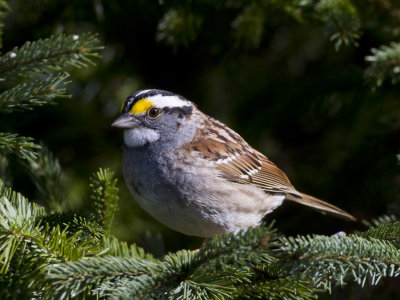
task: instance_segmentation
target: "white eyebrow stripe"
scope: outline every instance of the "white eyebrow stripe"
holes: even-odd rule
[[[137,93],[135,96],[136,97],[140,95],[151,91],[151,89],[146,89],[148,90],[143,90]]]
[[[176,107],[191,106],[190,102],[183,100],[180,98],[176,96],[164,96],[160,94],[148,97],[148,100],[154,104],[152,105],[154,105],[161,108],[166,107]]]

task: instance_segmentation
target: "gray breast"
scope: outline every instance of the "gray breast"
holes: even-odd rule
[[[208,237],[225,232],[223,225],[216,221],[214,216],[218,213],[208,205],[205,205],[204,200],[213,197],[208,191],[205,184],[211,184],[203,181],[205,177],[197,174],[198,168],[177,163],[177,158],[172,158],[173,153],[166,153],[157,156],[153,153],[149,153],[147,149],[129,148],[125,148],[123,157],[124,173],[124,177],[127,185],[130,191],[139,205],[155,218],[173,229],[189,235],[203,236]]]
[[[174,192],[167,179],[165,176],[165,172],[163,164],[160,164],[160,160],[155,158],[145,147],[135,148],[131,148],[125,147],[123,155],[124,176],[126,183],[135,196],[149,198],[150,196],[158,198],[164,195],[169,195]]]
[[[163,224],[177,231],[190,235],[210,237],[226,232],[257,225],[265,214],[271,211],[282,203],[285,195],[266,195],[264,191],[254,186],[228,182],[218,175],[216,168],[204,161],[197,161],[198,165],[183,163],[184,158],[175,156],[174,152],[155,153],[143,148],[126,148],[124,152],[124,175],[126,183],[132,194],[141,207]]]

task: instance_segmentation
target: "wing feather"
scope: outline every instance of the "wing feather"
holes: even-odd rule
[[[252,184],[262,189],[266,192],[279,193],[285,194],[287,199],[315,208],[322,211],[329,212],[344,217],[353,221],[356,219],[348,213],[329,203],[297,191],[290,182],[286,174],[273,163],[269,159],[246,143],[242,137],[218,121],[204,115],[201,118],[204,123],[197,131],[195,135],[195,139],[181,147],[180,150],[187,151],[195,151],[205,159],[215,163],[216,168],[221,171],[221,176],[231,181],[243,184]],[[212,129],[217,127],[218,130]]]
[[[254,184],[268,192],[290,193],[297,196],[301,196],[291,184],[286,174],[282,171],[266,157],[246,143],[242,137],[230,129],[222,125],[223,124],[211,118],[207,120],[213,125],[209,124],[198,130],[196,135],[203,138],[195,140],[184,146],[186,150],[199,152],[202,156],[208,160],[215,162],[217,169],[221,170],[221,175],[231,181],[242,183]],[[218,127],[219,130],[207,130],[207,128],[212,128]]]

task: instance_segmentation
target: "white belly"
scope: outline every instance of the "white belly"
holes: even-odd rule
[[[152,192],[144,194],[140,189],[139,193],[131,188],[129,188],[132,194],[141,207],[156,219],[165,225],[175,230],[188,235],[203,237],[211,237],[225,233],[259,225],[263,217],[282,204],[285,197],[283,194],[267,194],[260,190],[246,188],[242,187],[228,191],[232,186],[224,187],[223,184],[216,184],[214,190],[205,192],[200,190],[197,193],[182,199],[182,198],[168,196],[164,193]],[[226,195],[229,191],[230,195]]]
[[[264,216],[280,205],[285,198],[284,194],[267,194],[256,186],[229,182],[219,176],[219,172],[213,168],[206,170],[207,176],[199,174],[199,170],[204,170],[204,165],[200,168],[196,167],[176,168],[170,165],[160,168],[158,164],[153,166],[153,162],[139,159],[133,163],[130,155],[130,161],[124,161],[124,177],[130,191],[140,206],[156,219],[165,225],[184,234],[202,237],[210,237],[258,225]]]

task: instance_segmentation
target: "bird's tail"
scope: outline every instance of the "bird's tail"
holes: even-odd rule
[[[331,213],[337,216],[353,221],[357,221],[357,219],[353,216],[345,211],[329,203],[309,195],[300,192],[301,196],[302,197],[300,197],[296,195],[288,194],[286,195],[286,199],[317,209],[323,213],[326,212]]]

